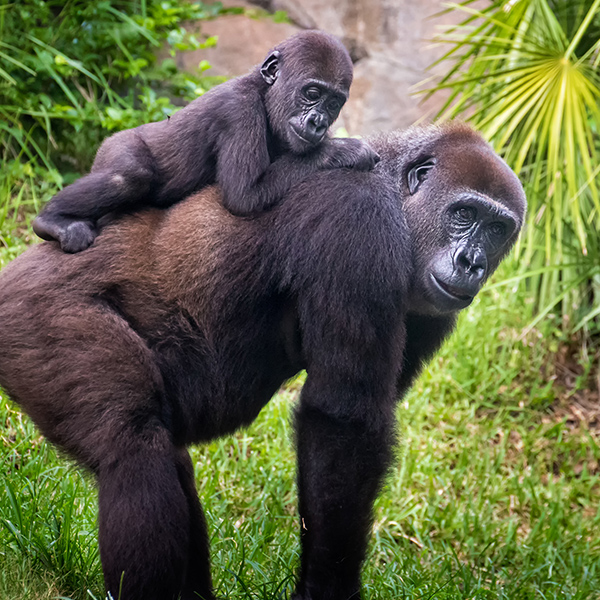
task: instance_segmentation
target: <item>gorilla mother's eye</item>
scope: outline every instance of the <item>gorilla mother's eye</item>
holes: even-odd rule
[[[472,207],[466,206],[462,206],[457,208],[454,214],[459,224],[466,225],[471,224],[475,219],[477,214],[475,209]]]
[[[428,159],[425,161],[415,165],[408,171],[407,178],[409,192],[412,196],[418,190],[423,181],[427,179],[429,171],[435,166],[435,159]]]
[[[496,236],[500,237],[505,235],[506,231],[506,227],[504,223],[498,222],[493,222],[489,227],[490,232],[495,236]]]

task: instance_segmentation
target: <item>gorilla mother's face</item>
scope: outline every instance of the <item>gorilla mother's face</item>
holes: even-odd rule
[[[470,149],[463,153],[454,147],[452,154],[437,151],[435,155],[428,153],[412,164],[404,174],[409,196],[405,204],[406,215],[411,233],[415,270],[409,312],[421,314],[439,315],[456,312],[468,306],[515,241],[524,218],[525,202],[521,185],[511,171],[510,185],[505,185],[508,167],[483,143],[480,148]]]

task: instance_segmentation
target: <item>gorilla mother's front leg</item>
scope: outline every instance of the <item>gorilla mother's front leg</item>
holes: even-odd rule
[[[360,381],[354,390],[343,385],[338,388],[338,396],[333,381],[320,382],[309,375],[303,391],[300,405],[296,417],[298,460],[299,505],[301,520],[302,557],[300,578],[293,600],[360,600],[360,568],[364,559],[372,522],[372,506],[389,463],[394,435],[393,412],[376,403],[382,398],[370,398],[358,391],[362,386]],[[327,408],[340,407],[339,414]],[[345,411],[352,408],[359,410],[354,414]],[[391,396],[386,403],[389,407],[393,405]],[[328,396],[323,403],[323,394]]]

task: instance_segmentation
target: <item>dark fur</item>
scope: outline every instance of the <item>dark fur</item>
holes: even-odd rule
[[[470,245],[482,247],[480,229],[494,210],[512,215],[514,226],[498,249],[488,254],[486,271],[478,285],[494,270],[515,239],[523,219],[526,201],[517,178],[480,137],[464,126],[410,130],[371,141],[383,160],[372,172],[343,170],[318,174],[298,186],[274,209],[251,221],[234,218],[222,206],[217,188],[208,189],[165,211],[149,210],[108,225],[89,252],[65,256],[55,242],[32,247],[0,274],[0,384],[28,412],[46,436],[96,473],[99,485],[101,555],[107,586],[115,597],[123,571],[123,600],[195,599],[194,591],[212,600],[206,530],[185,446],[219,437],[251,422],[285,379],[306,368],[308,375],[296,412],[299,506],[302,523],[302,564],[295,600],[344,600],[361,598],[359,576],[371,525],[372,505],[391,459],[396,402],[454,326],[456,313],[466,302],[432,289],[429,275],[445,254]],[[448,229],[448,207],[473,195],[483,211],[469,234]],[[447,274],[455,288],[473,291],[472,270],[457,261],[457,273]],[[436,163],[412,195],[407,183],[412,168],[429,160]]]
[[[290,187],[316,170],[341,167],[372,168],[379,157],[364,143],[355,139],[328,139],[326,134],[347,98],[352,79],[352,63],[347,51],[333,36],[317,31],[305,31],[285,41],[269,53],[264,63],[249,74],[218,86],[166,120],[120,132],[105,140],[98,152],[90,173],[58,193],[34,222],[34,230],[42,239],[60,241],[63,251],[77,252],[88,247],[96,237],[99,219],[112,212],[130,211],[143,206],[165,207],[214,182],[221,186],[224,206],[235,215],[247,215],[262,211],[279,201]],[[320,96],[311,100],[307,95],[309,89],[320,89]]]

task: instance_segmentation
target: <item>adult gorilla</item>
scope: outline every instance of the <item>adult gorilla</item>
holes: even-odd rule
[[[308,375],[296,413],[300,515],[302,519],[302,561],[296,600],[344,600],[360,598],[360,570],[370,529],[372,505],[389,463],[394,436],[394,407],[421,367],[453,327],[457,311],[467,306],[516,238],[524,217],[525,201],[519,180],[481,138],[463,125],[415,130],[371,140],[382,159],[373,172],[324,171],[303,182],[270,212],[249,221],[234,217],[222,207],[217,188],[208,189],[166,211],[148,210],[107,226],[92,248],[78,255],[64,255],[56,243],[45,243],[29,250],[5,269],[0,278],[0,384],[28,412],[45,435],[95,473],[99,484],[99,529],[101,556],[108,591],[124,599],[212,598],[206,525],[194,486],[193,472],[186,446],[229,433],[251,422],[284,380],[306,367]]]

